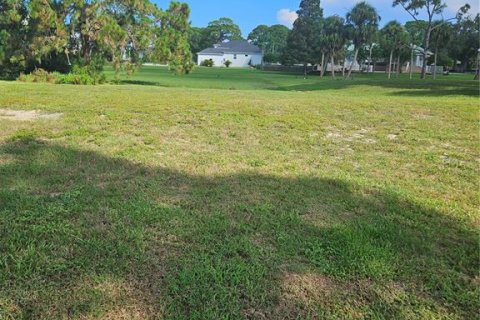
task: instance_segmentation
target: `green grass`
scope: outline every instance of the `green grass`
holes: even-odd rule
[[[452,76],[433,81],[386,80],[384,75],[360,76],[348,82],[246,70],[199,69],[191,76],[175,77],[162,68],[147,68],[119,86],[107,85],[90,87],[0,82],[0,109],[62,112],[62,118],[25,121],[0,115],[0,319],[445,319],[474,319],[478,314],[480,295],[478,235],[479,113],[478,82],[469,81],[469,76]],[[127,84],[129,80],[146,85]]]
[[[180,76],[171,72],[166,68],[151,66],[144,66],[141,71],[129,78],[123,73],[121,77],[121,84],[132,84],[182,88],[224,89],[235,90],[269,90],[292,91],[305,91],[335,89],[342,89],[354,85],[364,84],[382,86],[388,88],[396,88],[411,87],[411,82],[407,74],[403,74],[392,82],[386,82],[386,74],[378,73],[371,75],[353,75],[355,82],[340,80],[341,74],[337,73],[338,81],[332,81],[329,73],[323,81],[318,76],[312,75],[305,79],[303,75],[275,72],[267,72],[255,70],[229,68],[231,69],[197,67],[193,73],[187,76]],[[467,74],[452,74],[448,76],[440,76],[437,82],[419,83],[414,84],[416,89],[439,89],[441,96],[445,94],[445,88],[453,90],[454,94],[458,94],[458,81],[462,82],[464,92],[473,95],[478,95],[478,88],[472,80],[474,76]],[[114,73],[112,68],[107,66],[105,72],[109,80],[114,81]],[[419,75],[415,74],[415,79],[419,79]]]

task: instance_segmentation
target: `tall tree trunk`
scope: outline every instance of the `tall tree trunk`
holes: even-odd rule
[[[373,48],[373,44],[371,44],[369,50],[369,54],[368,65],[367,74],[370,73],[370,68],[372,60],[372,54]],[[373,74],[373,69],[372,72]]]
[[[413,79],[413,72],[414,56],[414,46],[412,43],[411,58],[410,62],[409,75],[410,79]]]
[[[432,22],[430,17],[427,30],[424,39],[423,47],[424,45],[423,52],[423,62],[422,66],[421,79],[426,79],[427,67],[427,59],[428,51],[430,43],[430,39],[432,30]]]
[[[391,50],[390,55],[389,61],[388,72],[388,79],[391,79],[392,64],[393,56],[393,50]]]
[[[393,62],[392,69],[392,74],[396,74],[397,70],[396,60],[394,56],[393,55],[393,59],[392,64]]]
[[[70,62],[69,52],[68,48],[65,48],[64,52],[66,56],[68,65],[71,66],[71,60]]]
[[[331,57],[331,70],[332,78],[335,79],[336,79],[335,73],[334,56],[334,52],[332,52]]]
[[[88,65],[90,61],[90,52],[91,52],[90,48],[90,44],[89,37],[87,36],[83,36],[82,51],[83,49],[83,61],[84,65]]]
[[[433,79],[436,80],[437,72],[437,63],[438,59],[437,61],[438,55],[438,45],[435,49],[434,66],[433,75]]]
[[[325,54],[326,53],[322,52],[321,60],[320,71],[320,77],[323,78],[324,74],[324,68],[325,58]]]
[[[90,37],[88,33],[87,34],[83,34],[80,36],[81,42],[81,49],[80,54],[83,59],[83,63],[84,65],[88,65],[90,63],[91,55],[92,48],[91,47]],[[87,12],[91,6],[87,5],[86,5],[82,7],[80,14],[80,24],[88,27],[89,21],[90,23],[89,18]]]
[[[480,80],[480,52],[477,56],[477,69],[476,74],[474,80]]]
[[[304,79],[307,79],[307,65],[308,64],[304,63]]]
[[[396,77],[398,78],[401,72],[400,56],[400,54],[399,52],[397,59],[397,72]]]
[[[345,70],[346,68],[345,61],[343,61],[342,68],[342,78],[345,78]]]
[[[329,58],[328,60],[328,56],[329,55],[325,54],[325,61],[322,72],[323,72],[324,75],[324,77],[327,71],[328,62]]]
[[[355,48],[355,51],[354,58],[351,64],[350,65],[350,66],[347,77],[345,78],[349,79],[351,76],[352,71],[354,63],[357,61],[358,54],[359,52],[359,48]]]

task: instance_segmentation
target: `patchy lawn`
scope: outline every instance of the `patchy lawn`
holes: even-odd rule
[[[478,83],[459,77],[423,82],[403,79],[388,81],[378,74],[371,80],[362,76],[349,82],[314,79],[252,71],[200,70],[191,77],[175,77],[158,68],[159,78],[151,83],[165,87],[133,85],[87,87],[0,82],[0,319],[163,319],[295,319],[299,318],[378,319],[474,319],[480,307],[478,231],[479,117]],[[150,68],[135,77],[153,77]],[[216,72],[222,80],[203,78]],[[33,115],[28,119],[18,119],[18,115]]]

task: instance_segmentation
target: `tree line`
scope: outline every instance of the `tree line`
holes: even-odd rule
[[[461,69],[466,70],[475,67],[478,58],[480,26],[479,14],[473,17],[467,13],[471,7],[467,4],[460,8],[456,16],[450,19],[443,19],[443,13],[446,6],[443,0],[394,0],[392,6],[401,8],[410,14],[413,20],[403,25],[397,21],[389,21],[380,30],[379,25],[381,18],[373,6],[364,1],[357,4],[343,17],[336,15],[325,18],[319,0],[302,0],[296,21],[288,37],[283,56],[283,63],[290,64],[297,63],[305,65],[312,64],[319,64],[322,77],[329,62],[333,66],[345,60],[351,61],[343,71],[345,78],[350,78],[354,63],[359,61],[368,63],[367,72],[372,69],[371,65],[380,60],[386,61],[388,77],[392,77],[392,72],[399,73],[402,65],[409,61],[413,65],[414,56],[418,51],[422,57],[421,78],[426,77],[428,63],[450,67],[456,66],[457,60],[462,62]],[[335,77],[335,68],[331,68],[332,76]],[[419,17],[428,17],[424,21]],[[436,67],[433,72],[435,77]]]
[[[117,77],[122,70],[130,74],[144,62],[168,63],[171,69],[179,73],[188,73],[194,68],[197,52],[221,42],[243,39],[239,26],[232,19],[224,17],[211,22],[204,28],[191,27],[189,22],[190,10],[187,4],[173,1],[165,11],[148,0],[0,0],[0,77],[15,77],[19,74],[38,68],[66,73],[77,65],[93,72],[101,71],[107,60],[114,67]],[[446,7],[444,0],[392,0],[392,5],[409,13],[413,20],[403,25],[396,21],[387,22],[380,28],[381,18],[374,7],[365,1],[358,3],[343,17],[336,15],[325,17],[319,0],[302,0],[292,30],[282,25],[258,25],[246,38],[263,49],[265,62],[280,63],[287,65],[302,64],[306,73],[308,65],[319,65],[320,76],[324,76],[329,64],[333,78],[336,71],[333,66],[340,65],[343,78],[350,78],[355,63],[359,62],[369,73],[379,63],[385,64],[389,78],[400,73],[401,67],[408,62],[412,65],[420,49],[423,60],[421,75],[425,79],[428,63],[463,70],[474,69],[478,59],[480,24],[479,14],[473,16],[468,14],[469,4],[459,8],[458,14],[450,19],[443,19],[443,13]]]
[[[188,34],[190,27],[189,18],[190,10],[187,4],[172,1],[168,9],[162,10],[148,0],[0,0],[0,77],[16,77],[18,74],[40,68],[52,71],[69,72],[73,66],[79,66],[93,73],[101,71],[106,61],[110,61],[116,72],[117,78],[121,70],[131,73],[145,60],[161,63],[168,63],[173,70],[180,73],[188,73],[193,66]]]
[[[420,54],[422,58],[421,77],[425,79],[428,64],[441,65],[449,69],[456,68],[461,71],[475,68],[478,57],[480,26],[479,14],[472,16],[468,14],[470,6],[466,5],[460,8],[455,16],[450,19],[442,19],[446,6],[443,0],[393,0],[392,5],[409,13],[413,20],[404,24],[394,21],[387,22],[380,28],[381,18],[374,7],[365,1],[357,4],[343,17],[336,15],[325,17],[319,0],[302,0],[292,30],[282,25],[258,25],[246,38],[263,49],[265,62],[277,62],[285,65],[302,64],[306,73],[308,65],[318,65],[321,77],[325,74],[327,66],[342,65],[342,76],[350,78],[355,63],[365,64],[367,72],[373,71],[380,61],[384,64],[389,78],[401,72],[401,67],[407,63],[411,66],[415,63],[415,57]],[[193,55],[214,44],[225,41],[242,39],[240,28],[230,18],[221,18],[211,22],[204,28],[191,28],[190,45]],[[334,68],[330,67],[332,76],[336,77]],[[433,68],[433,76],[436,77],[437,68]],[[410,66],[409,71],[411,78],[413,70]],[[350,61],[347,66],[344,61]],[[419,17],[426,17],[425,21]]]

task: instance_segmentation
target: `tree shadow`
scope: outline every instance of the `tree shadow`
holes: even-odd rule
[[[135,85],[150,86],[167,87],[158,82],[151,81],[133,80],[120,80],[118,83],[118,84],[123,85]]]
[[[203,81],[204,85],[207,81],[215,81],[219,83],[211,84],[211,88],[228,89],[224,86],[235,87],[236,84],[242,86],[257,81],[257,86],[252,85],[252,89],[262,88],[267,90],[280,91],[304,92],[330,90],[341,90],[357,86],[367,86],[385,88],[398,90],[387,93],[387,95],[403,97],[431,97],[454,96],[469,96],[476,97],[480,96],[480,88],[477,81],[427,80],[423,81],[417,80],[412,81],[403,79],[393,79],[391,80],[375,78],[369,79],[363,77],[359,79],[349,80],[338,79],[334,80],[328,78],[324,79],[317,79],[313,76],[303,80],[303,76],[288,74],[282,74],[278,76],[288,76],[297,79],[302,80],[303,83],[294,85],[283,85],[275,83],[275,79],[270,80],[249,78],[245,79],[233,79],[220,76],[214,77],[210,76],[197,78],[194,80]],[[178,86],[178,84],[169,86],[167,84],[154,81],[132,80],[121,80],[118,84],[129,85],[136,85],[165,87]],[[229,81],[227,85],[225,81]]]
[[[16,318],[79,318],[84,317],[209,319],[228,318],[293,318],[315,316],[348,318],[358,316],[405,318],[407,312],[416,316],[451,314],[461,317],[474,317],[478,309],[478,259],[477,235],[474,227],[436,210],[421,206],[389,191],[367,189],[344,181],[309,177],[285,178],[248,172],[226,176],[196,176],[165,168],[148,167],[122,159],[111,158],[92,151],[85,151],[34,139],[21,139],[7,142],[0,149],[0,316]]]
[[[456,95],[462,96],[474,96],[478,97],[480,94],[480,89],[478,81],[454,80],[447,79],[435,80],[418,80],[394,79],[389,80],[376,77],[369,79],[362,77],[363,78],[352,80],[336,80],[329,79],[319,80],[317,83],[281,86],[275,89],[282,91],[309,91],[332,90],[339,90],[357,86],[368,86],[385,88],[390,89],[398,89],[398,91],[391,92],[389,95],[396,96],[427,97],[433,96],[436,97]]]

